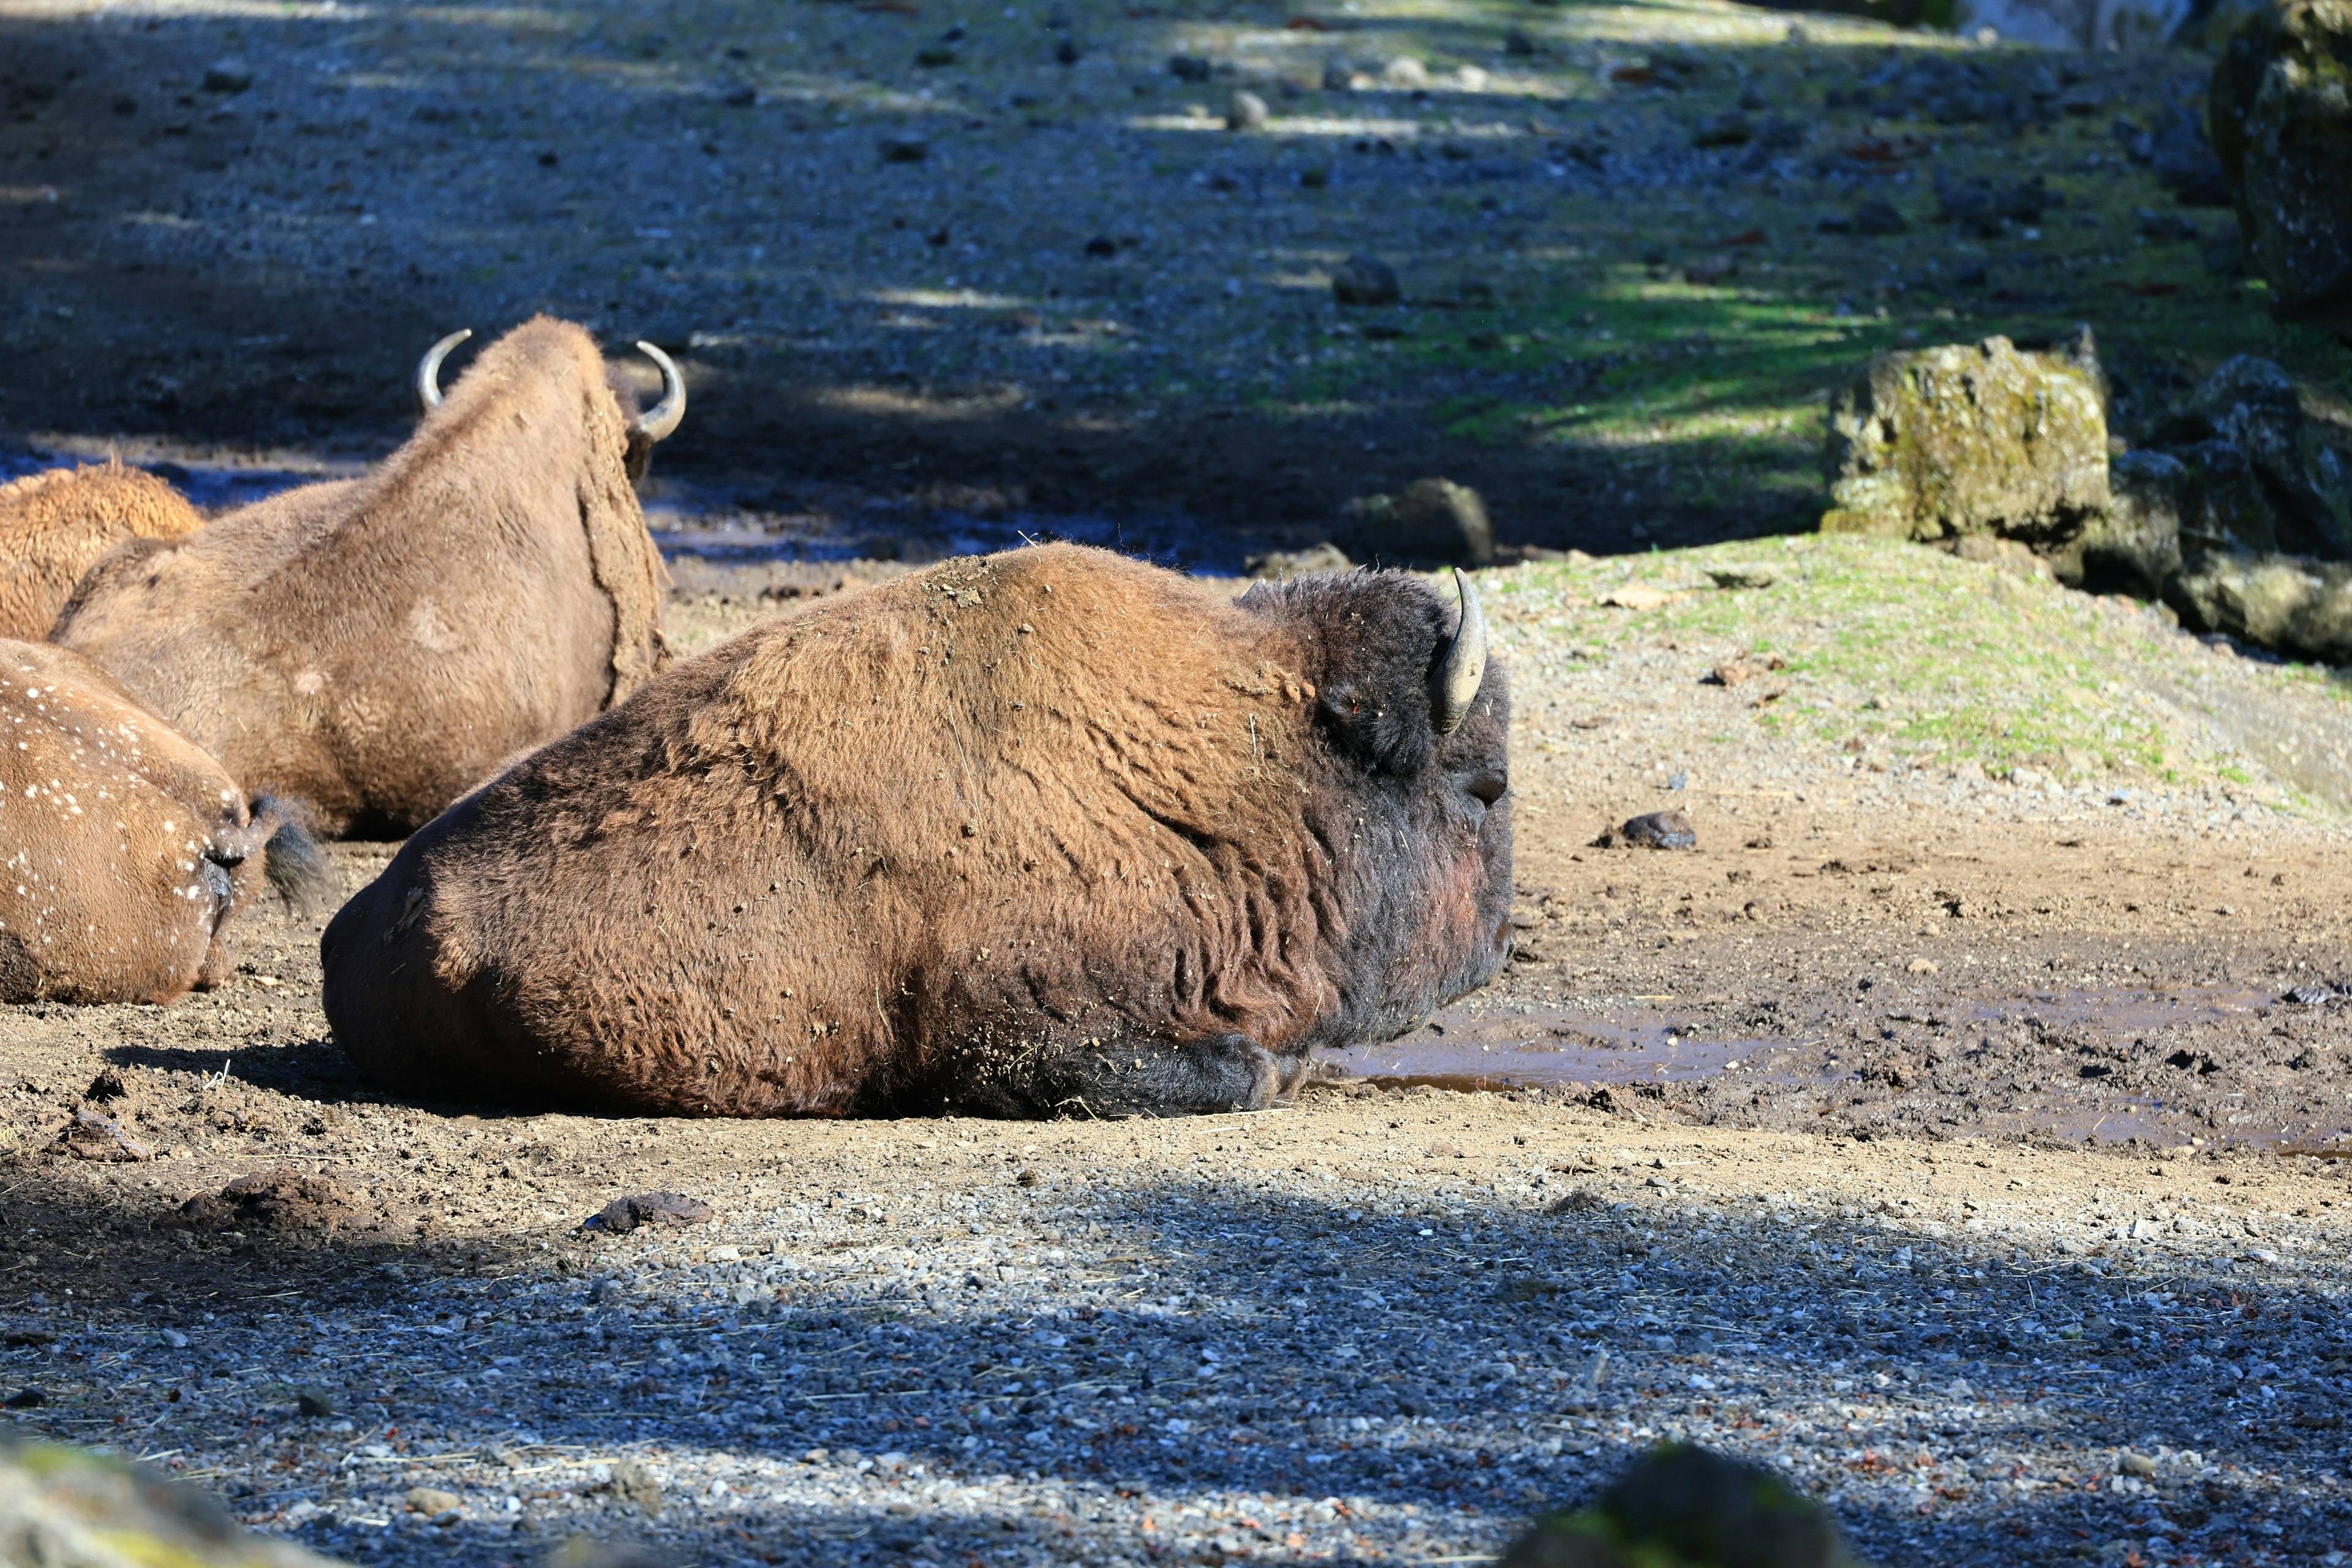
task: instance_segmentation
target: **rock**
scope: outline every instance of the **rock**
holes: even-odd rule
[[[1693,145],[1701,149],[1745,145],[1755,137],[1755,128],[1745,115],[1736,110],[1717,116],[1703,123],[1693,138]]]
[[[625,1459],[613,1464],[611,1486],[614,1491],[649,1517],[657,1517],[664,1507],[661,1485],[642,1464],[635,1460]]]
[[[413,1511],[429,1517],[436,1517],[458,1510],[462,1502],[457,1495],[444,1489],[421,1485],[408,1489],[404,1495],[405,1505]]]
[[[2068,585],[2097,593],[2125,592],[2142,598],[2156,598],[2181,563],[2181,509],[2189,494],[2189,472],[2179,459],[2164,453],[2136,451],[2115,458],[2109,464],[2109,503],[2076,539],[2052,554],[2051,564],[2056,578]]]
[[[2214,68],[2207,102],[2216,155],[2231,187],[2252,268],[2268,282],[2273,310],[2288,317],[2324,317],[2352,325],[2352,0],[2287,0],[2257,11],[2231,37]]]
[[[1980,177],[1952,179],[1938,168],[1934,177],[1940,216],[1965,232],[1982,237],[1999,237],[2009,224],[2038,224],[2044,212],[2063,203],[2047,189],[2043,176],[2037,175],[2029,181],[2000,184]]]
[[[883,140],[880,145],[880,155],[885,163],[912,163],[926,161],[929,154],[928,142],[921,138],[912,137],[890,137]]]
[[[1402,295],[1394,269],[1374,258],[1352,257],[1333,273],[1332,289],[1335,301],[1341,306],[1380,306],[1399,303]]]
[[[1388,61],[1380,73],[1381,86],[1391,90],[1420,90],[1428,87],[1428,74],[1422,61],[1409,57],[1400,57]]]
[[[2231,553],[2215,551],[2193,558],[2168,584],[2166,597],[2191,630],[2223,634],[2295,658],[2341,664],[2352,663],[2352,564],[2278,553]]]
[[[2294,380],[2274,363],[2243,354],[2225,363],[2157,427],[2149,445],[2175,448],[2219,440],[2236,447],[2258,477],[2260,500],[2277,517],[2275,543],[2254,544],[2245,540],[2231,547],[2273,548],[2331,559],[2352,559],[2352,478],[2339,455],[2305,416]]]
[[[1083,248],[1086,255],[1098,259],[1115,258],[1118,248],[1117,242],[1109,236],[1094,236],[1087,240]]]
[[[1057,41],[1054,53],[1056,63],[1067,67],[1076,65],[1083,57],[1083,50],[1076,40],[1066,37]]]
[[[591,1304],[608,1309],[621,1304],[626,1297],[626,1289],[621,1280],[605,1278],[595,1284],[590,1293]]]
[[[1315,573],[1349,570],[1353,563],[1337,545],[1327,542],[1304,550],[1293,552],[1274,552],[1246,558],[1244,564],[1249,576],[1281,583]]]
[[[1490,564],[1494,558],[1494,534],[1481,496],[1474,489],[1439,477],[1416,480],[1400,496],[1377,495],[1349,502],[1346,511],[1363,555],[1389,563],[1443,562],[1476,565]]]
[[[1508,58],[1531,58],[1540,53],[1539,47],[1534,38],[1523,29],[1513,27],[1507,29],[1503,37],[1504,52]]]
[[[1778,580],[1776,572],[1770,567],[1742,564],[1721,567],[1706,568],[1706,574],[1717,588],[1728,591],[1769,589]]]
[[[1907,232],[1908,224],[1891,201],[1883,196],[1872,196],[1863,201],[1854,210],[1850,220],[1850,231],[1864,236],[1880,237],[1898,235]]]
[[[1696,842],[1695,828],[1686,814],[1677,809],[1637,816],[1626,821],[1611,835],[1604,835],[1601,847],[1627,846],[1660,849],[1696,849]]]
[[[1268,107],[1264,99],[1253,92],[1237,89],[1231,94],[1226,119],[1227,130],[1238,132],[1249,132],[1264,129],[1270,116]]]
[[[677,1226],[709,1222],[714,1215],[709,1205],[674,1192],[656,1192],[615,1199],[586,1222],[583,1227],[621,1235],[644,1226]]]
[[[195,1230],[286,1231],[337,1228],[357,1214],[354,1194],[331,1177],[286,1171],[246,1175],[232,1180],[216,1194],[199,1194],[154,1223],[156,1227]]]
[[[944,44],[929,46],[919,50],[915,58],[916,63],[920,68],[938,68],[955,65],[960,58],[957,50]]]
[[[2192,11],[2192,0],[1957,0],[1952,9],[1953,29],[1964,37],[1979,37],[1989,28],[2002,41],[2067,50],[2137,50],[2159,46],[2177,32]]]
[[[1926,540],[1991,532],[2036,543],[2063,542],[2078,534],[2108,501],[2105,387],[2087,327],[2069,347],[2046,353],[2020,352],[2008,339],[1882,353],[1831,404],[1825,453],[1832,503],[1822,519],[1821,531]]]
[[[121,1460],[55,1444],[8,1442],[0,1448],[0,1562],[70,1568],[146,1568],[164,1563],[191,1568],[334,1568],[331,1562],[282,1539],[248,1533],[209,1494]]]
[[[1341,61],[1329,61],[1324,65],[1321,75],[1322,90],[1332,92],[1344,92],[1351,89],[1354,73]]]
[[[1546,1514],[1502,1556],[1498,1568],[1635,1568],[1640,1565],[1677,1568],[1858,1568],[1826,1510],[1796,1492],[1771,1471],[1690,1446],[1671,1444],[1634,1462],[1585,1508]]]
[[[239,60],[225,60],[207,68],[202,79],[202,89],[208,92],[226,94],[237,94],[248,90],[254,84],[254,74],[251,68]]]
[[[299,1414],[306,1417],[321,1418],[336,1415],[336,1407],[330,1392],[314,1387],[306,1387],[299,1391],[297,1397],[297,1409]]]
[[[2203,237],[2194,221],[2178,214],[2168,214],[2141,209],[2134,213],[2141,237],[2158,243],[2195,242]]]
[[[1179,54],[1170,56],[1168,68],[1171,75],[1181,80],[1203,84],[1212,79],[1213,64],[1205,58]]]

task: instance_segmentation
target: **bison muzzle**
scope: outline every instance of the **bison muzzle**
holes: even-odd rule
[[[1265,1107],[1294,1089],[1313,1050],[1395,1037],[1492,973],[1506,955],[1512,847],[1507,757],[1507,694],[1466,578],[1458,616],[1418,577],[1367,571],[1306,578],[1222,603],[1189,579],[1096,550],[1055,544],[942,565],[768,624],[656,677],[621,706],[516,764],[420,831],[323,936],[326,1011],[346,1055],[376,1083],[421,1097],[675,1114],[767,1115],[948,1110],[1005,1115],[1179,1113]]]

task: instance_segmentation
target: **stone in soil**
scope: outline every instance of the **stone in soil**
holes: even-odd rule
[[[1677,808],[1640,815],[1627,820],[1620,827],[1596,840],[1595,847],[1607,847],[1624,846],[1659,849],[1694,849],[1698,846],[1695,827],[1687,815]],[[1723,684],[1736,684],[1737,680],[1725,680]]]
[[[1882,237],[1898,235],[1907,232],[1909,225],[1893,203],[1883,196],[1872,196],[1858,205],[1849,220],[1851,232],[1870,237]]]
[[[1332,289],[1335,302],[1343,306],[1378,306],[1398,304],[1402,293],[1396,273],[1389,265],[1374,258],[1351,257],[1333,273]]]
[[[1226,118],[1227,129],[1236,132],[1250,132],[1263,130],[1269,120],[1269,110],[1265,100],[1256,93],[1237,89],[1230,97]]]
[[[610,1234],[625,1234],[642,1226],[672,1226],[708,1223],[714,1215],[709,1204],[675,1192],[655,1192],[615,1199],[586,1222],[586,1226]]]

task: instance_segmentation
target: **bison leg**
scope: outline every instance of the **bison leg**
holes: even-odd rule
[[[1063,1062],[1055,1087],[1062,1091],[1055,1109],[1105,1116],[1201,1114],[1264,1109],[1276,1101],[1285,1077],[1275,1058],[1246,1034],[1228,1033],[1180,1042],[1150,1041],[1126,1046],[1108,1043],[1079,1051]]]

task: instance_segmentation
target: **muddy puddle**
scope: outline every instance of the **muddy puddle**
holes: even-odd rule
[[[1724,1034],[1706,1026],[1713,1004],[1676,1008],[1672,998],[1640,998],[1589,1008],[1468,1004],[1443,1010],[1419,1029],[1395,1041],[1323,1054],[1317,1076],[1327,1080],[1358,1079],[1387,1087],[1427,1086],[1465,1092],[1651,1085],[1708,1086],[1714,1094],[1817,1095],[1827,1100],[1862,1087],[1851,1027],[1927,1026],[1958,1056],[1980,1041],[2021,1031],[2074,1041],[2102,1033],[2130,1039],[2163,1028],[2252,1020],[2269,1010],[2343,1006],[2347,999],[2325,987],[2289,991],[2234,986],[2158,988],[2093,988],[1949,999],[1850,1016],[1823,1016],[1785,1035]],[[1948,1110],[1965,1103],[1969,1131],[1990,1133],[2032,1131],[2076,1141],[2140,1138],[2164,1145],[2200,1138],[2312,1148],[2352,1139],[2352,1124],[2338,1130],[2236,1112],[2210,1117],[2189,1105],[2082,1082],[2071,1066],[2021,1076],[2003,1069],[1960,1094],[1916,1093],[1914,1100]]]

